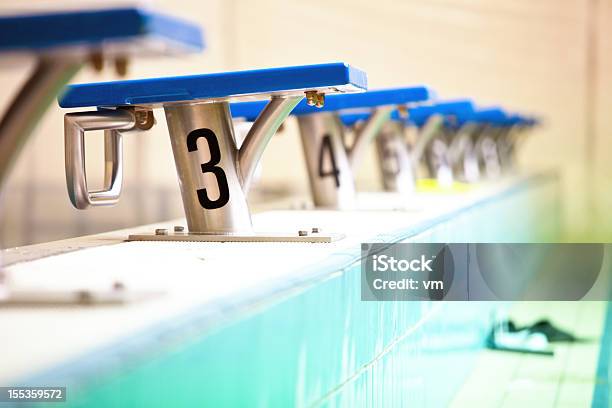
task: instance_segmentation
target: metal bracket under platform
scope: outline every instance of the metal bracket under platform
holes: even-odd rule
[[[127,241],[166,241],[199,242],[279,242],[314,243],[331,243],[343,239],[346,235],[337,233],[327,234],[322,234],[315,227],[311,231],[301,230],[294,234],[286,233],[255,233],[248,235],[237,235],[193,233],[182,231],[169,231],[165,229],[157,229],[154,233],[134,234],[130,234]]]

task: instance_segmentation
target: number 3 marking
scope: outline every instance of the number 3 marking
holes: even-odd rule
[[[196,190],[201,207],[209,210],[221,208],[228,203],[230,197],[228,184],[226,175],[222,168],[217,167],[221,159],[221,154],[217,138],[215,134],[212,130],[205,128],[192,130],[187,137],[187,147],[189,152],[193,152],[198,150],[197,141],[200,137],[205,138],[208,144],[210,155],[210,160],[206,163],[201,164],[201,170],[203,174],[208,173],[214,174],[217,180],[219,192],[219,197],[215,200],[210,200],[205,188]]]

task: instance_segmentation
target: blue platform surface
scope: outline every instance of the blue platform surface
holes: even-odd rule
[[[452,125],[457,123],[460,117],[471,114],[475,110],[473,103],[468,100],[457,100],[453,101],[442,102],[431,105],[416,107],[410,110],[410,117],[409,119],[411,123],[419,127],[425,125],[429,118],[434,115],[442,115],[446,117],[452,117],[455,119],[455,123],[450,120],[448,124]]]
[[[494,106],[496,107],[480,108],[475,110],[470,114],[465,115],[462,119],[468,122],[488,123],[494,126],[511,126],[515,125],[532,126],[538,125],[540,121],[534,117],[516,113],[509,113],[501,107]]]
[[[538,118],[524,115],[522,114],[509,114],[505,123],[507,125],[517,125],[529,127],[533,127],[539,125],[540,121]]]
[[[502,121],[498,124],[501,126],[527,125],[528,125],[528,120],[524,117],[522,115],[516,114],[506,114],[506,119]]]
[[[292,112],[293,115],[303,115],[316,113],[356,109],[364,109],[387,105],[402,105],[426,101],[432,98],[435,94],[429,88],[423,86],[411,87],[372,90],[362,93],[326,96],[324,106],[320,108],[308,105],[305,99],[297,105]],[[260,102],[242,102],[232,104],[231,109],[233,117],[240,117],[250,121],[254,120],[265,106],[265,104]]]
[[[492,108],[478,109],[474,111],[462,118],[466,123],[470,122],[477,123],[484,123],[489,124],[495,126],[503,126],[507,124],[509,120],[507,113],[502,109],[498,107],[494,107]]]
[[[297,92],[321,89],[332,91],[357,92],[367,89],[367,78],[364,72],[345,63],[328,63],[322,64],[228,72],[183,76],[70,85],[59,100],[60,107],[67,108],[100,106],[157,105],[170,102],[247,97],[261,97],[276,93]]]
[[[408,115],[405,117],[396,110],[391,114],[391,120],[402,121],[407,121],[407,123],[418,126],[423,126],[432,115],[437,114],[448,116],[453,116],[454,121],[447,121],[447,125],[452,125],[461,124],[472,121],[478,121],[491,120],[492,115],[488,110],[481,115],[479,111],[475,111],[472,102],[465,100],[459,101],[443,102],[432,105],[425,105],[408,108]],[[354,113],[344,113],[339,116],[344,125],[348,126],[352,126],[358,122],[363,121],[369,118],[370,112],[358,112]],[[506,114],[502,117],[506,120]]]
[[[339,116],[340,119],[345,126],[349,127],[353,126],[359,122],[365,121],[371,116],[371,112],[360,112],[358,113],[341,113]],[[397,110],[394,110],[390,116],[390,120],[403,122],[405,120],[400,114]]]
[[[63,48],[76,46],[90,48],[98,47],[113,41],[125,41],[148,38],[166,42],[177,48],[186,48],[196,51],[204,48],[203,32],[197,24],[143,8],[132,7],[95,10],[57,12],[4,16],[0,17],[0,52],[30,51],[41,52],[49,52],[57,48]]]

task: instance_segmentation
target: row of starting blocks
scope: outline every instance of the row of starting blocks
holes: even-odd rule
[[[530,117],[509,113],[498,107],[480,108],[468,100],[439,101],[431,89],[421,86],[368,91],[365,72],[343,63],[323,64],[220,73],[71,85],[62,90],[59,105],[64,108],[87,108],[91,110],[66,113],[64,122],[66,176],[69,195],[74,206],[79,209],[115,204],[120,197],[123,175],[122,137],[145,132],[155,126],[154,109],[164,109],[182,196],[188,230],[167,234],[131,235],[130,240],[236,241],[306,241],[329,242],[340,236],[257,233],[253,231],[247,197],[257,165],[271,138],[290,115],[298,120],[313,201],[316,207],[342,209],[355,208],[355,174],[370,144],[375,143],[380,173],[385,190],[397,193],[407,202],[415,186],[417,171],[422,168],[443,187],[457,180],[473,183],[482,179],[496,178],[514,168],[516,145],[538,121]],[[119,73],[124,73],[128,55],[141,53],[164,54],[203,49],[202,32],[192,24],[140,9],[111,10],[0,18],[0,51],[35,53],[39,60],[38,67],[0,124],[0,176],[4,175],[18,148],[26,140],[41,109],[84,62],[91,61],[98,67],[105,58],[113,59]],[[103,130],[105,142],[105,187],[99,191],[91,191],[87,184],[84,141],[88,131]],[[244,135],[236,130],[237,123],[249,123]],[[35,37],[21,35],[24,31],[37,33]]]

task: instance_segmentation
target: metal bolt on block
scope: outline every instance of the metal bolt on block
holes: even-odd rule
[[[306,91],[305,94],[308,107],[309,106],[315,106],[318,102],[318,98],[317,91]]]
[[[318,93],[317,96],[316,106],[317,108],[321,108],[324,106],[325,98],[325,94],[323,93]]]
[[[145,109],[147,110],[135,110],[134,114],[136,127],[141,130],[148,130],[152,128],[155,123],[155,118],[152,110]]]

